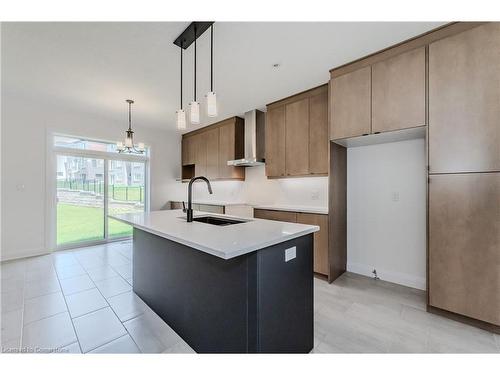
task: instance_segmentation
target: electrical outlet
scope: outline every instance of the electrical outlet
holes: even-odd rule
[[[318,200],[319,198],[319,191],[317,190],[313,190],[311,193],[311,199],[314,200]]]
[[[400,198],[399,192],[392,192],[391,197],[391,198],[393,202],[397,202],[401,199]]]

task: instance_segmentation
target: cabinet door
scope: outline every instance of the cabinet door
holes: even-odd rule
[[[293,212],[283,211],[272,210],[260,209],[254,209],[254,217],[257,218],[271,220],[280,221],[291,222],[295,223],[297,219],[297,213]]]
[[[500,23],[489,23],[432,43],[429,47],[429,156],[431,173],[500,171]]]
[[[192,145],[194,149],[194,155],[195,161],[194,159],[195,169],[195,176],[205,176],[207,171],[207,152],[206,133],[200,133],[192,136]]]
[[[313,96],[309,98],[309,174],[328,174],[329,162],[329,150],[328,123],[328,94],[326,91],[325,93]]]
[[[206,177],[210,179],[217,179],[219,176],[219,128],[215,128],[210,130],[206,131],[206,135],[207,165]]]
[[[309,98],[305,98],[285,105],[285,167],[287,176],[305,175],[309,173]]]
[[[377,63],[372,66],[372,132],[383,132],[421,126],[425,125],[425,84],[426,74],[425,47],[416,49]]]
[[[279,107],[269,108],[266,114],[265,148],[266,162],[266,175],[270,177],[277,177],[285,175],[285,111],[284,106],[277,106]]]
[[[227,161],[243,157],[242,155],[238,155],[237,150],[239,146],[238,142],[243,142],[243,125],[232,120],[226,124],[219,127],[219,178],[224,179],[244,179],[245,175],[245,170],[241,167],[228,166]]]
[[[187,136],[182,138],[182,145],[181,143],[182,151],[182,165],[189,165],[194,164],[195,160],[195,150],[193,146],[193,136]]]
[[[339,139],[359,136],[371,133],[371,67],[367,67],[336,77],[331,80],[331,126],[330,133],[331,139]]]
[[[500,324],[500,173],[473,173],[468,174],[431,175],[429,186],[429,291],[430,305],[456,313],[498,325]]]
[[[320,231],[314,233],[314,272],[328,276],[329,271],[328,250],[328,215],[301,213],[297,213],[297,222],[302,224],[315,225],[320,226]]]

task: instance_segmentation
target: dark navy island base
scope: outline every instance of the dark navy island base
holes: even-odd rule
[[[134,227],[133,290],[141,298],[198,353],[309,353],[313,347],[313,233],[227,260],[203,252]],[[296,257],[285,262],[285,250],[296,246]]]

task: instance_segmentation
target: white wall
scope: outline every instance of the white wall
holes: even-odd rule
[[[47,152],[46,148],[47,132],[52,130],[60,133],[105,140],[114,141],[124,138],[126,123],[126,112],[121,119],[110,119],[101,114],[89,112],[82,113],[74,110],[63,103],[53,103],[42,98],[31,98],[2,90],[2,111],[1,116],[2,128],[1,151],[2,173],[1,177],[2,225],[1,259],[8,259],[39,254],[49,251],[47,244],[48,224],[46,218],[47,213],[46,205],[48,194],[46,190],[46,180]],[[150,179],[151,196],[150,194],[151,210],[160,209],[168,199],[168,187],[175,179],[180,161],[180,135],[174,132],[169,132],[138,125],[134,127],[136,138],[151,146]]]
[[[198,183],[194,185],[194,189],[193,196],[195,200],[212,201],[216,202],[220,201],[238,203],[245,203],[253,205],[285,205],[323,207],[328,207],[328,177],[313,177],[297,178],[275,179],[267,179],[265,175],[265,166],[246,167],[246,177],[244,182],[238,181],[216,181],[212,183],[213,191],[212,196],[208,193],[206,185],[202,183]],[[169,192],[169,199],[175,201],[186,200],[187,188],[187,184],[178,182],[170,187]]]
[[[347,267],[349,271],[370,276],[374,267],[381,279],[421,289],[426,288],[426,196],[425,143],[423,139],[352,148],[348,149],[347,200]]]

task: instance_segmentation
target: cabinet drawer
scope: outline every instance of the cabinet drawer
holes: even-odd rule
[[[254,212],[254,217],[257,218],[271,220],[280,221],[291,222],[295,223],[297,220],[297,213],[293,212],[281,211],[270,210],[260,209],[255,209]]]

